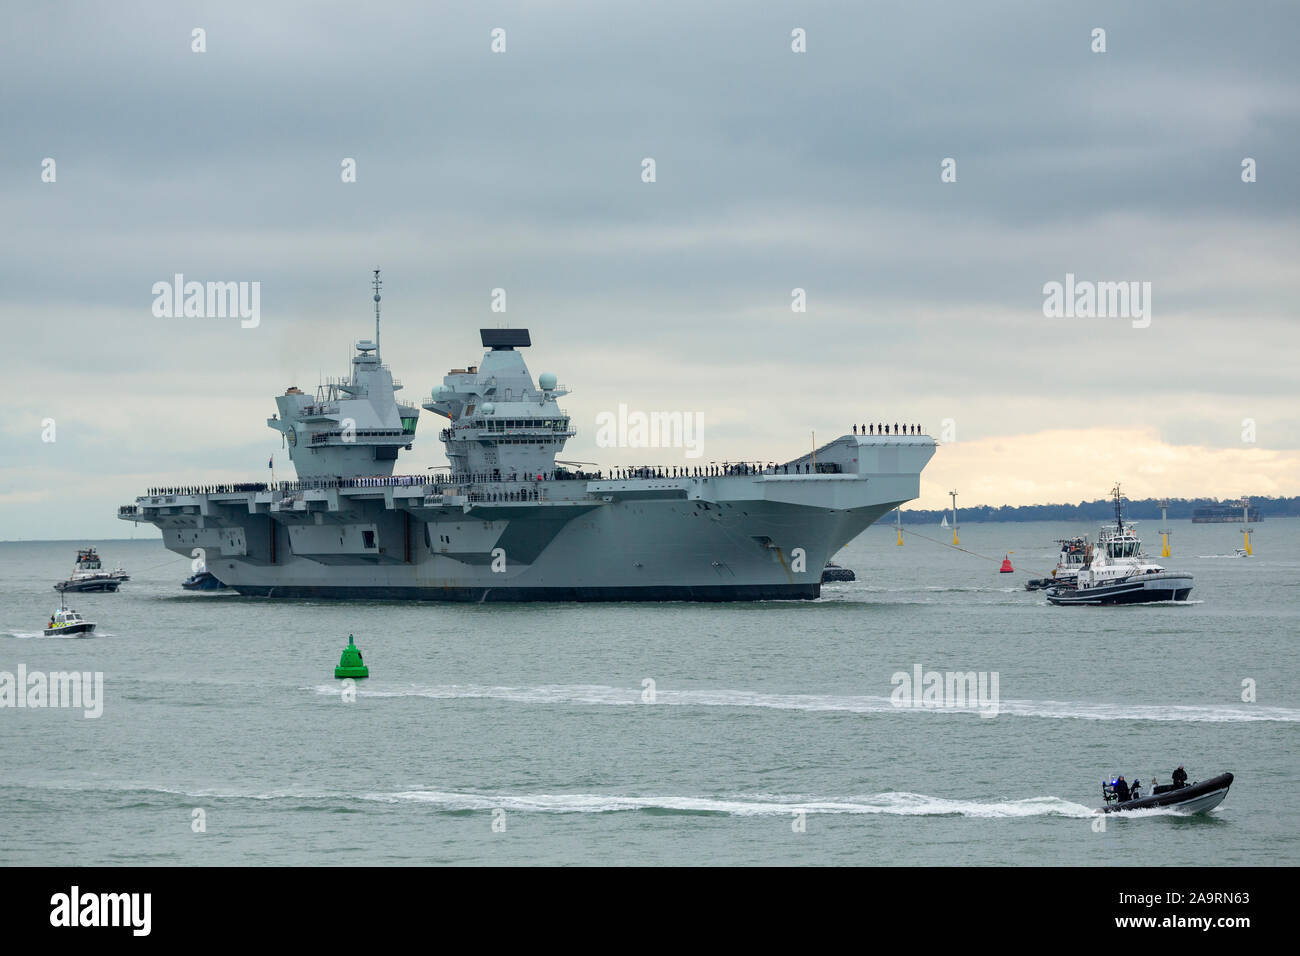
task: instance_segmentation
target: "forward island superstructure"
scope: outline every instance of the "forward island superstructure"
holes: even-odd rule
[[[242,594],[274,597],[482,601],[743,600],[817,598],[823,568],[831,556],[884,514],[918,495],[920,474],[936,445],[927,435],[844,435],[790,461],[629,467],[593,472],[571,471],[555,459],[576,430],[557,400],[568,393],[549,372],[533,379],[519,349],[532,346],[527,329],[480,329],[485,355],[479,365],[451,370],[422,406],[447,422],[440,432],[450,466],[444,474],[394,475],[398,454],[412,445],[419,411],[394,397],[400,386],[380,359],[376,273],[376,336],[358,343],[349,378],[321,385],[312,397],[293,387],[277,399],[278,413],[267,423],[283,434],[298,477],[282,483],[159,489],[118,510],[120,518],[159,526],[167,548],[189,557],[202,548],[209,571]]]

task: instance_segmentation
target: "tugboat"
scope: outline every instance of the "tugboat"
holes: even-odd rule
[[[89,635],[96,628],[96,623],[87,621],[75,610],[62,606],[51,613],[49,622],[43,631],[44,636],[58,636]]]
[[[209,572],[204,569],[193,574],[182,583],[183,588],[189,590],[208,591],[225,589],[226,585]]]
[[[122,582],[129,581],[129,576],[120,567],[111,571],[103,571],[100,559],[93,547],[79,549],[73,572],[69,579],[53,585],[54,589],[61,592],[116,592]]]
[[[1116,521],[1114,528],[1102,527],[1096,547],[1086,547],[1083,562],[1073,585],[1055,584],[1046,590],[1047,600],[1054,605],[1112,605],[1186,600],[1192,588],[1192,575],[1182,572],[1170,572],[1142,553],[1140,540],[1132,523],[1126,526],[1122,517],[1122,494],[1117,484],[1112,492],[1115,502]]]
[[[1031,591],[1047,588],[1057,584],[1071,586],[1075,584],[1078,572],[1082,566],[1088,542],[1087,535],[1064,539],[1056,539],[1061,548],[1057,566],[1048,578],[1032,579],[1026,582],[1025,589]]]
[[[1230,771],[1204,781],[1156,786],[1151,794],[1144,797],[1140,795],[1140,782],[1135,780],[1132,788],[1128,790],[1129,799],[1121,800],[1122,793],[1117,785],[1122,778],[1102,782],[1104,806],[1098,812],[1106,813],[1155,808],[1174,808],[1190,814],[1207,812],[1217,806],[1225,799],[1235,776]]]
[[[820,583],[855,581],[856,576],[854,571],[831,562],[827,562],[823,570]]]
[[[205,565],[195,561],[196,566],[193,573],[180,585],[186,590],[209,591],[226,589],[226,585],[206,569]]]

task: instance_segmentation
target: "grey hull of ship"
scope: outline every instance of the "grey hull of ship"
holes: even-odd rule
[[[240,594],[278,598],[474,601],[733,601],[813,599],[820,595],[821,569],[838,550],[898,504],[917,496],[920,470],[934,451],[931,439],[844,444],[843,464],[859,471],[845,474],[775,474],[700,478],[546,482],[534,487],[542,501],[485,501],[425,494],[426,488],[383,487],[284,494],[274,492],[141,498],[141,518],[162,528],[166,547],[188,557],[201,547],[208,568]],[[837,454],[830,446],[819,450],[819,460]],[[889,473],[870,467],[884,462]]]
[[[688,601],[693,602],[719,602],[814,599],[820,596],[820,585],[662,586],[572,587],[443,587],[363,586],[249,585],[235,589],[241,594],[257,597],[344,600],[442,601],[467,603]]]
[[[221,569],[227,585],[242,594],[273,597],[469,601],[733,601],[818,598],[821,568],[840,546],[890,509],[886,506],[840,511],[754,502],[702,505],[686,501],[647,501],[595,507],[554,529],[546,505],[488,506],[427,521],[410,518],[411,561],[406,561],[406,517],[374,513],[370,525],[397,524],[388,537],[401,540],[401,562],[389,561],[386,554],[362,564],[321,563],[334,557],[285,555],[282,540],[277,565],[207,559]],[[173,550],[189,555],[196,535],[177,531]],[[529,553],[554,530],[554,535],[536,555]],[[295,536],[290,525],[277,531],[290,540]],[[790,542],[773,547],[759,539]]]

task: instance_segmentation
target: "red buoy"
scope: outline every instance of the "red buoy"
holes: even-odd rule
[[[1009,560],[1009,554],[1005,556],[998,573],[1013,573],[1014,570]]]

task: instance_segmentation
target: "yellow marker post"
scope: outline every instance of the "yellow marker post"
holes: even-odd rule
[[[901,529],[901,507],[896,510],[897,545],[898,546],[903,546],[903,537]]]
[[[1251,543],[1251,528],[1249,524],[1249,498],[1244,496],[1240,499],[1243,510],[1243,549],[1247,556],[1253,556],[1253,551]]]
[[[1164,525],[1161,530],[1162,540],[1162,544],[1161,557],[1171,557],[1171,552],[1169,542],[1169,536],[1170,532],[1167,527],[1167,514],[1168,500],[1161,500],[1160,505],[1162,512],[1162,525]]]
[[[954,490],[949,492],[952,499],[952,508],[953,520],[952,524],[953,536],[953,546],[959,545],[957,515],[956,502],[957,492]]]

